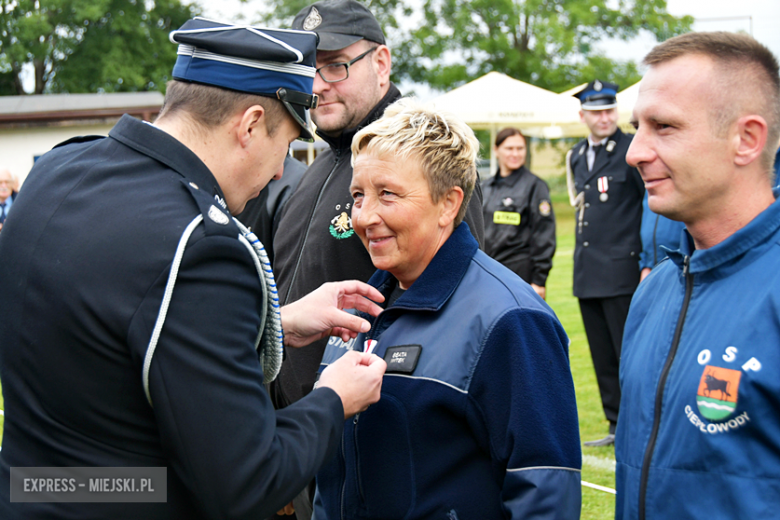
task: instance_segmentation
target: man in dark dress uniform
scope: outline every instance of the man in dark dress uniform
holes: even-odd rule
[[[632,296],[639,282],[639,256],[642,249],[640,232],[644,186],[638,171],[627,165],[625,158],[632,136],[623,133],[617,126],[617,85],[595,80],[575,95],[581,102],[580,118],[590,129],[590,136],[576,145],[566,156],[567,181],[571,203],[576,209],[573,293],[578,299],[595,369],[604,412],[609,422],[609,434],[601,440],[585,442],[585,446],[605,446],[613,443],[620,402],[619,364],[624,325]]]
[[[379,295],[358,281],[331,284],[279,311],[272,276],[255,237],[231,218],[274,177],[278,178],[291,140],[310,136],[305,110],[317,104],[312,92],[316,35],[309,33],[232,26],[195,18],[170,35],[181,46],[161,114],[153,126],[125,115],[106,137],[76,138],[43,155],[30,173],[0,236],[0,289],[0,370],[5,408],[3,448],[0,454],[0,518],[120,519],[266,518],[285,505],[335,453],[345,418],[378,400],[384,361],[361,352],[320,380],[319,388],[295,405],[275,413],[262,381],[280,364],[281,344],[302,346],[331,330],[346,340],[370,326],[342,308],[363,308],[376,315],[381,309],[364,298]],[[138,501],[116,493],[102,493],[97,503],[81,500],[72,503],[54,491],[41,502],[11,501],[14,492],[23,493],[19,470],[49,467],[67,471],[118,467],[167,468],[167,491],[163,502]]]

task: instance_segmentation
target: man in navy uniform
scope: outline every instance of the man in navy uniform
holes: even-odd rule
[[[594,80],[574,96],[581,101],[580,119],[591,130],[588,138],[577,144],[566,156],[567,180],[571,204],[576,208],[576,238],[574,256],[573,292],[578,299],[595,370],[604,412],[609,422],[609,432],[605,438],[583,443],[587,446],[605,446],[613,443],[620,402],[619,364],[623,330],[631,298],[639,282],[639,257],[642,247],[640,232],[644,186],[638,171],[627,165],[625,157],[632,138],[617,127],[618,118],[616,96],[618,88],[615,84]]]
[[[279,312],[273,280],[255,238],[231,218],[281,170],[291,140],[310,136],[306,110],[317,105],[312,92],[316,34],[226,25],[195,18],[170,35],[181,46],[161,114],[153,126],[125,115],[106,137],[80,138],[61,144],[35,163],[0,238],[0,279],[8,281],[0,290],[0,367],[5,405],[4,436],[0,462],[0,518],[266,518],[285,505],[335,452],[345,418],[378,400],[384,361],[362,353],[320,378],[319,388],[295,405],[275,413],[262,382],[271,367],[280,365],[281,342],[298,347],[331,332],[346,340],[369,327],[363,320],[342,310],[351,307],[377,314],[380,309],[365,298],[379,295],[356,281],[328,285]],[[167,500],[163,503],[62,503],[55,496],[44,503],[9,502],[15,467],[121,467],[167,467]]]

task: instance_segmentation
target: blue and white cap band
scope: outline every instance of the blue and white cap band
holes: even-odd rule
[[[225,24],[195,17],[170,34],[171,41],[179,44],[178,57],[172,73],[174,79],[199,83],[247,93],[279,98],[300,125],[305,125],[308,118],[307,109],[316,107],[317,97],[312,94],[313,83],[316,70],[316,55],[317,35],[311,32],[283,30]],[[310,128],[303,127],[302,137],[311,138]],[[278,94],[281,88],[287,95],[284,100]]]

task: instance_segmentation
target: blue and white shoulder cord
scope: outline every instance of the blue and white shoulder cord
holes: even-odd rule
[[[280,370],[283,356],[283,333],[278,295],[272,270],[266,253],[262,244],[253,233],[237,220],[234,219],[241,233],[238,238],[246,247],[255,264],[261,283],[263,299],[261,322],[255,344],[263,370],[264,382],[268,383],[275,379]],[[197,215],[185,229],[179,241],[169,275],[160,309],[145,356],[143,370],[143,384],[147,399],[152,404],[149,388],[149,373],[153,357],[166,316],[186,245],[193,231],[203,219],[203,215]]]

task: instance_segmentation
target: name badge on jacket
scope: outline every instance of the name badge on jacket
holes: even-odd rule
[[[406,373],[410,374],[414,372],[422,349],[422,345],[402,345],[387,348],[384,356],[384,360],[387,364],[386,373]]]
[[[521,221],[521,217],[520,213],[515,212],[499,211],[495,211],[493,216],[493,220],[495,224],[519,225]]]

